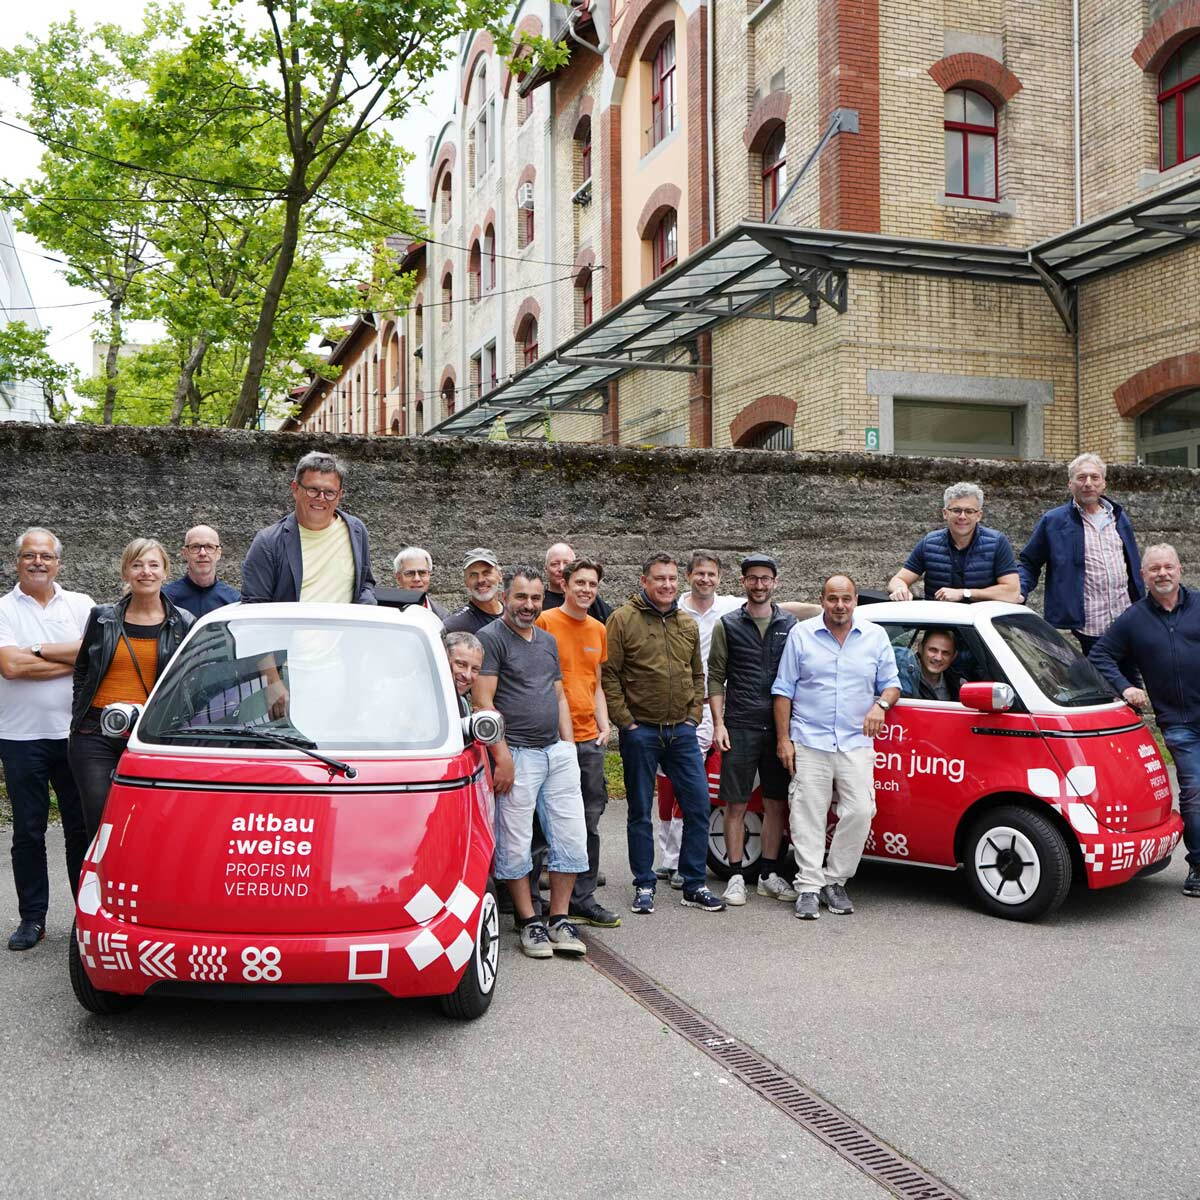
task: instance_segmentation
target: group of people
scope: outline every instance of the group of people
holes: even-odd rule
[[[957,696],[952,632],[927,630],[910,664],[899,663],[881,627],[855,620],[858,586],[845,572],[824,579],[818,605],[778,601],[779,563],[768,553],[750,553],[740,561],[741,596],[720,594],[722,562],[714,550],[696,549],[682,566],[665,551],[647,556],[636,594],[615,610],[600,596],[604,565],[558,541],[540,565],[502,566],[493,550],[476,546],[462,560],[466,604],[450,614],[429,595],[435,565],[425,549],[407,545],[393,559],[395,583],[441,620],[455,688],[479,707],[496,707],[505,719],[504,739],[492,747],[496,803],[494,876],[509,890],[521,951],[535,958],[586,953],[577,925],[617,926],[621,918],[599,901],[599,824],[607,802],[603,755],[616,727],[628,802],[627,837],[634,914],[653,914],[658,882],[669,881],[687,907],[710,913],[748,902],[743,867],[745,810],[756,780],[764,798],[758,895],[792,904],[801,920],[855,911],[845,886],[857,869],[874,813],[874,740],[901,693],[951,701]],[[234,601],[377,603],[364,523],[341,508],[347,473],[339,460],[318,450],[302,457],[291,481],[292,511],[256,535],[242,564],[241,595],[216,577],[222,548],[215,528],[197,525],[183,536],[184,574],[171,582],[168,551],[154,538],[133,539],[121,555],[122,598],[101,605],[56,583],[63,547],[51,530],[33,526],[16,538],[17,585],[0,600],[0,750],[14,821],[12,858],[21,919],[8,948],[28,950],[44,936],[49,897],[45,844],[51,786],[58,800],[72,886],[99,821],[123,741],[100,730],[100,711],[114,701],[143,702],[195,618]],[[1129,518],[1105,493],[1106,469],[1099,456],[1084,453],[1068,465],[1069,500],[1043,514],[1018,557],[1003,534],[982,524],[983,492],[971,482],[945,489],[942,526],[923,537],[887,585],[891,599],[907,600],[920,579],[926,596],[948,602],[1025,601],[1045,575],[1044,610],[1048,622],[1072,634],[1102,674],[1133,707],[1152,705],[1177,768],[1189,866],[1185,895],[1200,896],[1200,605],[1182,584],[1179,556],[1165,543],[1139,551]],[[705,882],[710,802],[705,760],[712,749],[721,752],[720,791],[730,880],[720,897]],[[782,865],[784,831],[789,832],[797,869],[791,878]],[[829,846],[825,834],[835,787],[838,821]],[[538,886],[545,864],[549,897]]]

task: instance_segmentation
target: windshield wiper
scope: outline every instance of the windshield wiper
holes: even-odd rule
[[[307,738],[245,727],[231,727],[219,729],[177,730],[161,736],[168,740],[188,738],[211,738],[223,740],[244,738],[261,742],[296,749],[327,766],[331,772],[343,774],[347,779],[355,779],[359,771],[351,765],[318,752],[316,743]]]

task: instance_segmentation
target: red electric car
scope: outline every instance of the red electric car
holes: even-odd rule
[[[436,996],[451,1017],[478,1018],[490,1005],[498,966],[498,913],[489,874],[493,850],[493,795],[485,744],[499,737],[503,725],[493,712],[463,716],[439,637],[441,624],[421,606],[397,610],[363,606],[266,604],[223,608],[197,622],[140,711],[124,705],[104,710],[108,726],[133,729],[81,876],[69,969],[80,1004],[97,1014],[121,1011],[145,995],[317,998],[359,995]]]
[[[953,668],[962,682],[957,702],[902,697],[875,742],[876,813],[864,857],[946,869],[963,868],[974,898],[989,914],[1026,921],[1048,914],[1063,902],[1074,878],[1093,888],[1110,887],[1165,868],[1182,835],[1182,819],[1172,807],[1171,785],[1160,751],[1144,721],[1119,698],[1066,638],[1027,607],[991,602],[968,605],[916,601],[863,605],[855,619],[876,622],[888,632],[904,679],[915,680],[917,647],[925,630],[951,629],[958,648]],[[727,877],[721,808],[713,807],[708,861],[715,874]],[[759,855],[761,797],[756,795],[748,815],[747,864]],[[719,795],[719,759],[708,764],[714,806]]]

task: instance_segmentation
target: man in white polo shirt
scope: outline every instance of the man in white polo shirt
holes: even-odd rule
[[[69,882],[74,892],[88,843],[80,798],[67,761],[73,666],[93,603],[91,596],[62,589],[55,581],[61,561],[62,544],[50,530],[31,526],[17,540],[17,585],[0,600],[0,756],[13,813],[12,865],[21,921],[7,943],[10,951],[31,950],[44,936],[49,893],[45,839],[49,810],[49,789],[53,785],[63,826]]]

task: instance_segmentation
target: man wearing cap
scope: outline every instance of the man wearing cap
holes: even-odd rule
[[[778,858],[788,812],[787,800],[790,777],[777,753],[771,688],[795,617],[774,602],[779,563],[767,553],[755,553],[741,560],[741,574],[746,603],[720,617],[714,627],[708,661],[708,694],[713,717],[713,743],[721,752],[720,801],[724,808],[724,835],[731,876],[724,894],[726,903],[735,907],[746,903],[746,889],[742,873],[746,808],[757,773],[763,793],[763,820],[758,895],[793,903],[798,895],[778,872]]]
[[[445,633],[464,631],[476,634],[501,615],[503,608],[500,598],[502,580],[499,561],[494,550],[478,546],[466,554],[463,561],[464,585],[468,595],[468,604],[444,620]]]

